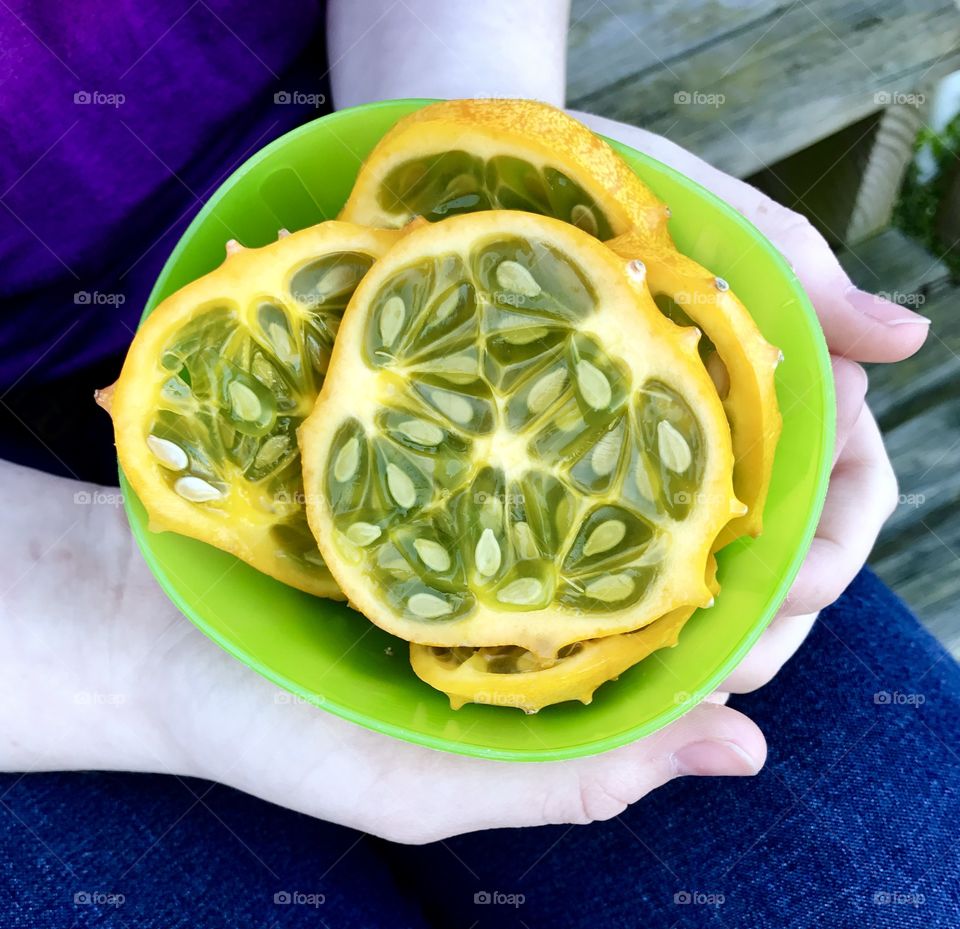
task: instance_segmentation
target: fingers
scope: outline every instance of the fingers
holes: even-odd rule
[[[758,727],[742,713],[707,701],[653,736],[616,750],[576,761],[529,764],[491,762],[431,752],[430,771],[406,769],[415,776],[385,788],[407,798],[403,805],[416,808],[419,813],[405,823],[392,823],[387,838],[402,842],[428,842],[479,829],[566,823],[583,823],[612,818],[651,791],[680,775],[741,776],[756,774],[766,759],[766,742]]]
[[[838,401],[837,452],[838,459],[824,511],[812,548],[784,607],[748,654],[721,686],[721,691],[736,693],[752,692],[768,683],[799,648],[812,628],[818,609],[829,604],[842,592],[862,566],[896,497],[896,486],[878,430],[868,409],[862,405],[867,378],[858,364],[843,359],[833,359]]]
[[[766,757],[766,744],[762,733],[750,719],[737,711],[712,702],[704,702],[674,723],[644,740],[611,752],[576,762],[575,778],[557,783],[549,806],[543,810],[548,822],[589,822],[611,818],[623,812],[626,807],[677,776],[742,776],[755,774],[762,767]]]
[[[835,436],[834,465],[837,462],[860,415],[868,387],[868,379],[865,371],[859,364],[843,358],[833,357],[831,359],[835,388],[837,410]]]
[[[878,427],[868,408],[864,405],[834,469],[823,512],[811,549],[788,596],[782,612],[788,615],[815,613],[838,598],[865,563],[882,526],[895,507],[897,498],[897,482],[885,450]]]
[[[728,701],[730,696],[730,692],[726,692],[721,689],[713,692],[704,698],[704,701],[721,705],[725,705]]]

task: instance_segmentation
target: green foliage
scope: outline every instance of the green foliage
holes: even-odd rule
[[[945,242],[937,229],[938,216],[947,198],[955,167],[960,159],[960,113],[939,134],[925,128],[919,134],[916,145],[917,150],[929,145],[936,166],[933,176],[921,181],[916,161],[909,166],[894,215],[894,221],[904,232],[922,242],[933,255],[941,258],[955,279],[960,279],[960,251],[951,247],[952,243]]]

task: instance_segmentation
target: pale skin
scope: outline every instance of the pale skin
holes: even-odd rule
[[[671,779],[683,775],[750,775],[763,767],[766,738],[748,717],[722,704],[730,693],[747,693],[767,683],[800,646],[820,609],[837,599],[861,567],[897,497],[896,482],[874,419],[864,402],[867,378],[859,362],[894,362],[915,353],[927,335],[926,321],[906,309],[853,289],[827,245],[804,220],[662,138],[609,120],[579,114],[593,128],[671,164],[709,188],[743,212],[786,255],[813,301],[833,355],[838,407],[836,462],[816,539],[784,607],[747,657],[710,699],[653,736],[612,752],[580,760],[532,765],[491,762],[439,753],[387,738],[295,701],[209,641],[171,606],[140,557],[118,504],[77,504],[75,494],[103,490],[0,462],[0,551],[0,677],[3,681],[0,768],[11,771],[99,769],[160,772],[209,778],[309,814],[401,842],[423,842],[484,828],[608,819]],[[431,0],[332,2],[329,35],[335,103],[340,106],[396,96],[527,95],[563,105],[566,2]]]

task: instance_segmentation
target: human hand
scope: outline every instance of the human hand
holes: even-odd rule
[[[158,697],[147,732],[170,732],[172,739],[156,751],[159,766],[224,783],[283,806],[395,841],[421,843],[486,828],[589,822],[613,817],[647,793],[680,775],[747,775],[757,772],[765,760],[765,742],[759,730],[745,715],[712,701],[703,702],[674,724],[644,740],[601,755],[564,762],[522,764],[484,760],[443,753],[402,742],[346,722],[284,692],[213,645],[173,611],[144,567],[129,576],[138,603],[149,603],[157,618],[156,646],[141,673],[155,685]]]
[[[611,816],[656,787],[681,774],[740,775],[758,771],[766,755],[763,736],[752,722],[732,709],[708,701],[652,737],[603,755],[566,762],[531,764],[496,762],[435,752],[352,725],[290,696],[206,639],[166,598],[136,549],[115,489],[92,487],[0,463],[0,504],[6,515],[0,529],[0,667],[0,769],[10,771],[100,769],[155,772],[209,778],[294,809],[397,841],[422,842],[482,828],[587,821]],[[365,622],[357,615],[359,635]]]
[[[837,404],[836,444],[829,490],[813,544],[783,607],[748,655],[721,687],[721,692],[747,693],[770,681],[806,638],[819,610],[836,600],[864,565],[881,528],[897,503],[897,482],[875,421],[865,403],[868,376],[858,362],[894,362],[910,356],[922,346],[929,329],[929,320],[883,298],[859,290],[851,282],[828,245],[806,218],[784,207],[751,186],[720,171],[666,139],[637,128],[587,114],[574,114],[596,131],[619,140],[681,171],[739,210],[781,251],[812,301],[831,351]]]
[[[14,594],[4,596],[5,677],[13,697],[7,704],[3,761],[6,770],[100,768],[157,771],[210,777],[287,806],[400,841],[425,841],[476,829],[604,819],[678,774],[729,775],[754,773],[764,763],[765,740],[754,724],[715,696],[654,736],[601,756],[552,764],[516,765],[439,754],[360,729],[292,700],[208,642],[170,606],[136,553],[119,510],[106,521],[98,511],[65,525],[76,484],[19,472],[5,487],[7,551],[24,556],[8,558],[3,565]],[[896,360],[920,346],[924,332],[907,311],[867,298],[877,313],[856,327],[859,300],[817,286],[817,264],[828,279],[835,271],[829,249],[791,215],[739,182],[719,174],[713,185],[756,221],[787,254],[814,298],[833,352],[838,399],[838,459],[817,540],[783,612],[724,686],[724,692],[750,690],[768,680],[803,640],[812,612],[837,596],[862,563],[894,499],[895,485],[874,421],[862,404],[866,381],[855,360]],[[77,693],[124,697],[115,701],[76,701]],[[697,166],[677,165],[695,177]],[[700,181],[717,172],[704,166]],[[36,584],[22,581],[37,569]]]

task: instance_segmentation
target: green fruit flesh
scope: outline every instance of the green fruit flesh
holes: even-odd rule
[[[510,156],[496,156],[488,160],[462,151],[447,151],[439,154],[409,160],[395,167],[387,174],[378,192],[379,206],[386,212],[405,220],[418,215],[432,222],[458,214],[494,209],[520,210],[560,218],[605,241],[614,235],[609,221],[596,203],[578,184],[565,174],[551,167],[537,167],[525,160]]]
[[[698,420],[678,391],[657,379],[634,385],[629,370],[582,325],[597,311],[597,297],[582,271],[571,258],[538,242],[507,238],[479,245],[469,256],[450,255],[413,264],[393,274],[372,298],[362,349],[365,365],[378,374],[377,410],[371,423],[348,416],[333,436],[323,490],[335,525],[334,540],[345,560],[363,563],[370,582],[392,609],[408,618],[434,624],[464,617],[479,601],[500,611],[532,611],[554,606],[574,612],[616,612],[639,602],[660,571],[666,551],[664,527],[687,516],[704,476],[705,444]]]

